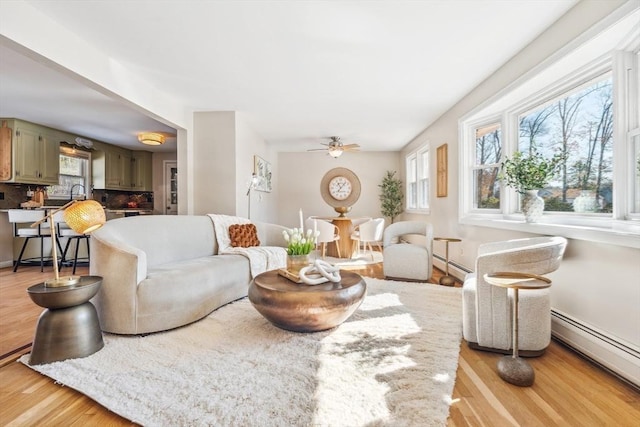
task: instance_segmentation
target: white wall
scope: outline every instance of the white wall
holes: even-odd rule
[[[251,176],[254,171],[254,156],[259,156],[271,164],[273,176],[271,181],[275,184],[278,174],[278,158],[267,145],[265,141],[248,123],[243,113],[236,113],[236,181],[237,185],[236,192],[236,211],[239,216],[248,217],[249,204],[247,194]],[[278,187],[274,185],[273,192],[251,191],[251,219],[255,221],[277,223],[278,218],[277,203],[279,191]]]
[[[432,143],[432,150],[444,143],[448,143],[449,189],[447,198],[436,198],[434,185],[431,194],[431,215],[402,215],[406,219],[423,219],[433,223],[436,235],[458,237],[463,239],[462,243],[452,244],[449,257],[455,262],[473,270],[478,245],[487,242],[531,236],[531,234],[458,224],[458,169],[459,162],[458,119],[515,81],[559,50],[581,33],[597,29],[597,23],[624,2],[613,1],[608,2],[581,2],[558,21],[547,31],[471,92],[412,141],[403,151],[403,156],[426,142]],[[567,315],[581,323],[602,332],[617,341],[630,346],[632,354],[640,349],[640,249],[570,239],[565,259],[559,270],[549,276],[552,280],[552,308]],[[444,246],[436,243],[433,248],[437,254],[444,255]],[[635,371],[636,379],[640,377],[636,358],[631,369]],[[431,168],[435,171],[435,154],[431,159]],[[605,345],[599,342],[592,342],[594,347]],[[598,358],[597,351],[591,357]],[[557,326],[554,322],[554,334]],[[587,353],[591,352],[582,348]]]
[[[232,215],[236,215],[236,151],[235,112],[195,112],[194,117],[193,181],[194,197],[193,203],[194,209],[193,214],[203,214],[214,213]]]
[[[366,216],[381,217],[379,197],[380,191],[379,186],[387,170],[400,171],[399,152],[367,152],[345,153],[340,157],[335,159],[321,152],[281,152],[278,156],[278,176],[276,182],[279,191],[278,204],[278,218],[280,224],[289,227],[299,226],[298,213],[301,208],[305,218],[312,215],[333,217],[339,215],[321,198],[320,183],[326,172],[337,167],[344,167],[354,172],[360,180],[362,189],[360,197],[348,215],[350,217]]]

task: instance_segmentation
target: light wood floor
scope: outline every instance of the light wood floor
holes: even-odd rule
[[[640,393],[553,340],[545,356],[529,360],[536,372],[536,382],[532,387],[522,388],[505,383],[497,375],[496,365],[499,355],[471,350],[462,343],[448,427],[473,426],[640,426]],[[133,424],[112,413],[72,389],[55,384],[52,380],[35,372],[15,361],[17,355],[28,352],[35,324],[41,308],[32,303],[26,292],[26,288],[51,276],[51,269],[42,274],[37,267],[21,267],[16,274],[8,268],[0,270],[0,353],[4,355],[14,349],[26,346],[24,350],[0,360],[0,426],[125,426]],[[357,271],[361,274],[382,279],[381,265],[372,265]],[[77,274],[89,274],[85,268],[77,270]],[[435,271],[433,282],[443,273]]]

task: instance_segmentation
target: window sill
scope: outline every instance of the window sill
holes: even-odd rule
[[[405,213],[412,214],[430,214],[430,208],[407,208],[409,209],[405,209]]]
[[[580,225],[555,222],[551,222],[551,218],[544,218],[535,223],[526,223],[521,215],[513,215],[508,218],[500,216],[491,216],[472,215],[461,218],[460,223],[468,225],[510,230],[539,234],[562,236],[568,238],[635,248],[640,248],[640,223],[633,221],[621,221],[608,219],[599,221],[593,221],[588,225]]]

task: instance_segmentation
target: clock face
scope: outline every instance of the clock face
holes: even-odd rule
[[[349,197],[352,191],[352,186],[350,181],[346,178],[342,176],[335,176],[329,183],[329,193],[334,199],[339,200],[344,200]]]
[[[341,167],[330,169],[323,177],[320,184],[320,190],[323,200],[337,211],[341,213],[344,209],[349,208],[355,204],[360,197],[361,189],[361,184],[356,174],[351,170]],[[342,210],[338,211],[337,207]]]

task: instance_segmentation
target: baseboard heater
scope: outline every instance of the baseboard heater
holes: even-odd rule
[[[552,335],[554,339],[578,354],[636,389],[640,391],[640,349],[633,345],[622,341],[605,333],[596,328],[557,310],[551,309]],[[467,273],[473,272],[466,267],[455,262],[449,261],[449,273],[462,281]],[[446,262],[444,257],[434,254],[434,266],[445,272]]]

